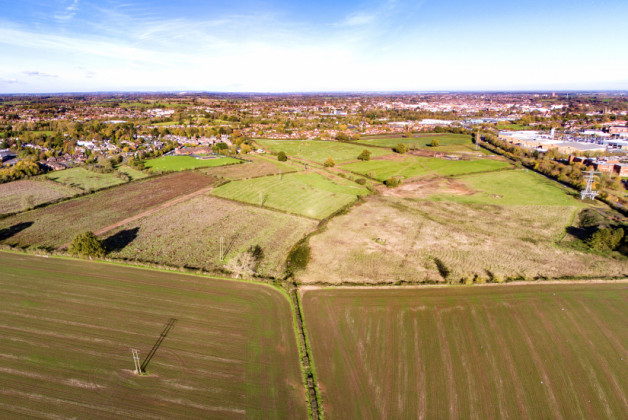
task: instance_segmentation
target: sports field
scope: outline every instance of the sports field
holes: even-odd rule
[[[342,166],[343,169],[363,175],[369,176],[382,181],[394,176],[400,176],[406,178],[420,177],[427,175],[452,176],[465,174],[498,170],[507,168],[511,165],[505,161],[489,159],[461,160],[450,160],[446,159],[396,155],[394,158],[384,158],[361,162],[350,163]]]
[[[262,207],[272,208],[316,219],[323,219],[343,207],[355,201],[358,195],[369,194],[367,189],[353,182],[340,178],[333,180],[314,172],[294,173],[231,182],[214,189],[211,193],[217,196],[257,205],[262,201]]]
[[[97,190],[121,184],[125,182],[125,180],[116,176],[115,172],[109,173],[99,173],[88,170],[84,168],[78,167],[53,172],[43,176],[46,178],[56,182],[67,186],[84,190]]]
[[[95,231],[135,215],[142,213],[171,200],[194,193],[199,190],[209,188],[216,182],[216,178],[192,172],[183,172],[154,177],[126,184],[43,208],[33,210],[0,220],[1,242],[20,247],[38,246],[55,248],[69,243],[75,235],[87,230]]]
[[[332,141],[300,140],[256,140],[262,147],[273,152],[278,152],[283,151],[287,154],[288,158],[295,157],[312,161],[317,163],[322,164],[330,157],[337,163],[349,160],[356,160],[359,154],[366,149],[372,152],[371,157],[386,155],[392,153],[391,151],[379,148],[371,148],[361,145],[357,145]]]
[[[278,291],[262,285],[140,269],[93,262],[29,256],[0,252],[0,375],[0,418],[134,418],[151,419],[250,418],[303,419],[308,417],[289,300]],[[147,376],[135,376],[131,349],[138,349],[143,362],[171,317],[176,322],[146,367]]]
[[[628,332],[625,321],[628,317],[628,283],[614,284],[534,285],[493,287],[366,290],[312,290],[304,292],[303,307],[324,407],[327,419],[444,418],[549,418],[560,419],[589,418],[628,419]]]
[[[42,204],[73,196],[82,192],[82,190],[62,185],[41,178],[37,180],[21,180],[0,184],[0,214],[12,213],[24,210]]]
[[[212,159],[199,159],[189,156],[163,156],[155,159],[149,160],[144,163],[147,168],[151,168],[160,171],[178,171],[201,168],[208,167],[213,167],[240,163],[240,160],[227,157],[223,157]]]
[[[308,233],[315,229],[317,222],[311,219],[255,207],[203,194],[174,206],[163,209],[111,231],[103,238],[114,250],[109,257],[134,260],[180,267],[200,268],[210,271],[219,270],[244,253],[251,247],[260,246],[264,254],[256,272],[266,276],[280,278],[284,275],[286,259],[291,248]],[[224,244],[224,259],[220,260],[220,241],[222,237]]]

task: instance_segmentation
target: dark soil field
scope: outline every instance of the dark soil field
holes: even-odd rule
[[[495,419],[499,418],[564,419],[586,418],[626,419],[628,415],[628,282],[616,283],[518,285],[463,288],[423,288],[307,290],[303,294],[304,312],[327,419],[468,418]]]
[[[0,418],[139,418],[144,419],[267,418],[298,419],[308,417],[289,300],[279,292],[267,286],[76,260],[37,257],[0,252]],[[132,348],[139,349],[141,361],[146,357],[170,318],[177,320],[146,368],[146,377],[133,374]]]
[[[0,220],[0,239],[6,244],[21,247],[36,246],[56,248],[70,242],[75,235],[87,230],[96,231],[177,198],[211,186],[216,182],[216,178],[193,172],[182,172],[138,181],[47,207],[26,212]]]

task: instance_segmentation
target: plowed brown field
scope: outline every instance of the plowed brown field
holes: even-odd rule
[[[628,419],[628,282],[587,284],[502,286],[463,288],[430,288],[308,290],[303,295],[304,311],[327,419],[480,418],[572,419],[577,418]]]
[[[75,235],[87,230],[96,231],[155,208],[168,201],[191,194],[199,190],[213,185],[217,180],[212,177],[193,172],[181,172],[134,182],[50,206],[26,212],[0,220],[0,229],[10,229],[14,226],[29,226],[5,238],[5,243],[21,247],[33,246],[58,247],[70,242]]]
[[[82,261],[37,257],[0,252],[0,418],[140,418],[145,419],[222,418],[307,418],[307,411],[289,300],[268,286]],[[134,375],[131,348],[138,348],[143,361],[171,317],[178,319],[147,366],[147,376]]]

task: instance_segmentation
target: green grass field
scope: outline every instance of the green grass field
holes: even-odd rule
[[[476,192],[470,195],[436,195],[431,198],[444,198],[460,202],[505,205],[537,205],[560,206],[584,206],[583,202],[577,196],[566,194],[567,189],[557,183],[531,171],[521,170],[513,170],[464,176],[457,179]]]
[[[168,126],[177,125],[180,123],[177,121],[170,121],[168,122],[161,122],[152,124],[152,125],[159,126]]]
[[[194,198],[134,221],[108,233],[104,239],[106,244],[111,242],[115,251],[108,255],[113,258],[141,261],[180,267],[201,268],[211,272],[219,271],[233,259],[239,257],[251,247],[259,245],[264,255],[256,272],[265,276],[279,278],[284,275],[286,258],[292,246],[316,227],[317,222],[306,218],[254,207],[232,201],[204,195]],[[220,260],[220,237],[224,239],[224,260]],[[116,249],[115,238],[122,238],[120,249]]]
[[[356,200],[358,195],[363,195],[368,193],[367,189],[345,179],[331,180],[317,173],[293,173],[284,175],[278,175],[231,182],[214,189],[211,193],[217,196],[258,205],[260,204],[260,195],[262,196],[263,206],[317,219],[323,219],[344,206]]]
[[[394,159],[378,159],[369,161],[350,163],[342,166],[342,168],[362,175],[370,176],[381,181],[394,176],[400,176],[406,178],[411,178],[429,175],[450,176],[479,172],[492,171],[503,169],[509,167],[509,163],[503,161],[488,159],[464,160],[453,160],[407,156]]]
[[[0,418],[132,418],[155,419],[247,418],[266,419],[307,418],[306,401],[289,301],[282,293],[268,286],[77,260],[39,257],[0,252],[0,366]],[[146,358],[170,318],[177,320],[147,366],[145,376],[135,375],[131,349],[139,349],[141,362]]]
[[[160,171],[178,171],[201,168],[227,165],[239,163],[240,160],[227,157],[222,157],[214,159],[199,159],[189,156],[162,156],[162,157],[150,160],[145,162],[145,167]]]
[[[375,138],[364,137],[359,140],[359,143],[376,146],[387,147],[391,148],[400,143],[406,144],[420,148],[427,148],[432,150],[432,148],[428,146],[434,139],[438,140],[441,146],[458,145],[472,144],[471,137],[472,136],[459,134],[439,134],[431,135],[420,135],[416,137],[393,137],[389,138],[383,137],[373,137]],[[434,150],[438,150],[438,147],[433,149]]]
[[[116,176],[115,172],[109,173],[98,173],[79,167],[59,171],[55,171],[45,175],[43,177],[67,186],[77,188],[84,190],[97,190],[121,184],[125,182],[124,180]]]
[[[300,140],[256,140],[262,147],[273,152],[283,151],[287,154],[288,158],[295,157],[312,161],[322,164],[330,157],[337,163],[344,161],[357,159],[357,156],[365,149],[370,150],[373,157],[385,155],[391,153],[391,151],[377,148],[371,148],[359,145],[330,141]]]
[[[303,306],[326,417],[342,419],[389,418],[617,418],[628,418],[628,329],[624,327],[628,312],[628,290],[626,283],[612,284],[538,285],[486,287],[377,290],[312,290],[304,292]]]
[[[123,173],[129,176],[132,181],[142,179],[147,177],[148,175],[147,174],[143,172],[130,167],[131,166],[123,165],[116,168],[119,172]]]
[[[21,180],[0,184],[0,214],[14,213],[20,211],[42,204],[73,196],[82,192],[81,190],[52,182],[44,179],[36,180]]]
[[[250,156],[246,156],[246,160],[251,160],[251,162],[245,162],[239,165],[230,165],[201,169],[203,173],[224,178],[231,180],[236,180],[298,171],[303,169],[301,165],[297,166],[289,162],[279,162],[273,157]]]

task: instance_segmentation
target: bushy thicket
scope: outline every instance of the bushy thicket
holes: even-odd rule
[[[403,180],[399,177],[392,177],[390,178],[385,180],[384,183],[387,187],[392,188],[401,185],[402,181]]]
[[[69,253],[75,256],[88,257],[100,257],[105,256],[106,250],[103,244],[92,231],[86,231],[75,236],[68,249]]]

